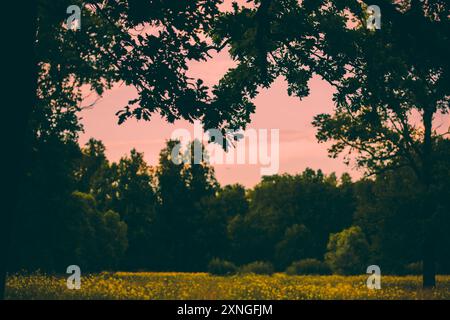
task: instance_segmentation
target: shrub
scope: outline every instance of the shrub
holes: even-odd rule
[[[286,229],[284,236],[281,241],[276,244],[275,251],[275,261],[277,261],[277,267],[284,268],[288,267],[292,261],[292,257],[308,257],[312,253],[312,249],[314,246],[314,238],[311,232],[307,227],[302,224],[294,224]]]
[[[242,273],[250,273],[262,275],[270,275],[274,273],[274,268],[272,264],[270,262],[256,261],[243,266],[241,266],[240,271]]]
[[[338,233],[330,235],[329,241],[327,247],[328,251],[325,256],[325,261],[334,273],[346,275],[352,275],[365,273],[367,265],[369,247],[365,235],[359,226],[353,226]]]
[[[285,270],[288,275],[326,275],[331,273],[331,271],[327,264],[323,262],[316,259],[306,259],[294,262]]]
[[[235,274],[237,270],[237,268],[232,262],[215,258],[209,262],[208,267],[208,272],[213,275],[218,275],[222,276]]]
[[[421,275],[422,273],[422,262],[415,262],[413,263],[408,264],[404,267],[406,275]]]

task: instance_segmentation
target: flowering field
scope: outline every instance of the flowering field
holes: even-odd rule
[[[10,299],[450,299],[450,276],[438,276],[438,285],[436,289],[425,291],[421,289],[421,278],[414,276],[382,276],[381,281],[382,290],[369,290],[366,286],[366,276],[288,276],[284,274],[276,274],[272,276],[250,275],[240,275],[229,277],[213,276],[203,273],[106,273],[82,276],[81,281],[81,290],[68,290],[66,284],[66,278],[39,274],[29,275],[13,275],[8,278],[6,295]]]

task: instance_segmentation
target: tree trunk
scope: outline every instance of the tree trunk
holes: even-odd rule
[[[436,278],[435,280],[436,275],[435,258],[435,243],[433,239],[433,235],[428,232],[428,230],[424,240],[423,255],[423,274],[422,278],[423,284],[423,288],[434,288],[436,284]],[[431,230],[431,226],[426,228]]]
[[[432,107],[426,107],[423,114],[424,132],[424,136],[422,162],[422,171],[423,177],[421,178],[423,186],[424,196],[424,202],[423,206],[424,214],[424,228],[423,251],[423,273],[422,278],[423,284],[423,288],[431,288],[435,287],[436,267],[435,244],[434,236],[433,219],[435,208],[432,191],[431,188],[433,180],[433,156],[432,125],[434,110]]]
[[[2,129],[6,130],[4,136],[2,149],[7,151],[3,156],[4,163],[2,175],[2,182],[6,187],[2,194],[3,198],[0,214],[0,301],[5,298],[6,277],[9,264],[9,254],[11,249],[11,237],[13,233],[14,218],[17,213],[17,205],[20,200],[20,185],[25,172],[24,165],[27,145],[26,140],[27,127],[31,111],[36,99],[37,73],[37,66],[34,51],[36,32],[37,0],[32,0],[27,3],[25,10],[23,4],[19,2],[9,3],[14,7],[5,9],[8,13],[5,17],[8,21],[7,25],[12,27],[5,35],[8,39],[4,40],[9,49],[5,51],[11,56],[3,60],[10,69],[5,78],[6,94],[15,100],[9,104],[4,103]],[[25,54],[26,58],[21,60],[20,53]]]

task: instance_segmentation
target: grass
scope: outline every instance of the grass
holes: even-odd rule
[[[381,281],[382,290],[369,290],[366,286],[367,276],[290,276],[283,274],[275,274],[271,276],[255,275],[240,275],[228,277],[213,276],[203,273],[129,273],[119,272],[95,274],[82,276],[80,290],[68,290],[66,284],[66,278],[41,274],[25,275],[13,275],[8,277],[6,295],[8,299],[195,299],[264,299],[287,299],[291,300],[304,299],[450,299],[450,276],[437,276],[438,285],[434,290],[421,290],[421,278],[416,276],[382,276]]]

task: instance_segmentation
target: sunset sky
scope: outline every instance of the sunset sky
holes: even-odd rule
[[[309,83],[310,95],[301,101],[297,98],[288,96],[284,79],[278,78],[269,90],[261,90],[255,101],[256,111],[248,128],[259,129],[279,129],[280,139],[279,174],[286,173],[294,174],[301,172],[306,168],[321,169],[327,174],[334,172],[339,175],[347,171],[355,178],[361,177],[363,173],[343,163],[342,158],[332,159],[328,157],[327,150],[330,144],[318,144],[315,137],[316,129],[311,125],[314,115],[331,112],[333,108],[332,96],[333,88],[320,78],[316,76]],[[169,124],[155,114],[150,122],[130,120],[119,126],[115,113],[126,105],[129,100],[138,96],[134,88],[118,85],[109,91],[91,108],[84,110],[80,113],[85,130],[80,139],[80,143],[84,144],[91,137],[102,140],[107,149],[107,156],[112,161],[117,161],[134,147],[145,154],[146,161],[153,166],[157,163],[159,151],[164,147],[166,140],[170,138],[174,130],[184,128],[193,131],[193,125],[185,121],[178,121],[173,124]],[[221,184],[241,183],[248,187],[252,187],[261,180],[260,165],[223,164],[215,166],[217,178]],[[190,63],[189,76],[202,78],[207,86],[213,86],[234,64],[226,51],[222,51],[206,63]],[[437,115],[435,120],[438,130],[446,130],[450,125],[450,117],[446,115]],[[221,8],[225,11],[230,9],[233,0],[225,0]],[[250,6],[243,0],[237,0],[242,5]],[[92,102],[88,100],[85,104]]]
[[[315,138],[315,128],[310,124],[315,114],[326,112],[331,112],[333,105],[332,98],[333,88],[319,77],[314,77],[310,82],[310,95],[301,101],[297,98],[287,96],[286,85],[283,79],[278,79],[270,89],[261,91],[255,100],[256,111],[248,128],[261,129],[279,129],[280,137],[279,173],[298,173],[309,167],[315,169],[321,169],[326,173],[335,172],[339,175],[346,171],[350,172],[354,177],[358,177],[362,174],[343,164],[342,159],[330,159],[327,155],[327,144],[318,144]],[[157,163],[159,151],[163,148],[166,140],[170,138],[173,131],[178,128],[185,128],[193,131],[193,126],[185,121],[178,121],[173,124],[169,124],[155,114],[151,122],[130,120],[119,126],[115,114],[119,110],[136,94],[134,89],[124,85],[115,87],[109,91],[91,108],[80,113],[85,130],[79,139],[82,145],[91,137],[102,140],[107,148],[107,156],[112,161],[116,161],[128,153],[132,147],[145,154],[146,161],[152,165]],[[241,183],[248,187],[252,187],[261,180],[260,165],[224,164],[215,166],[217,178],[221,184]],[[225,50],[206,63],[191,64],[190,75],[201,77],[209,87],[216,83],[227,70],[234,65]]]

